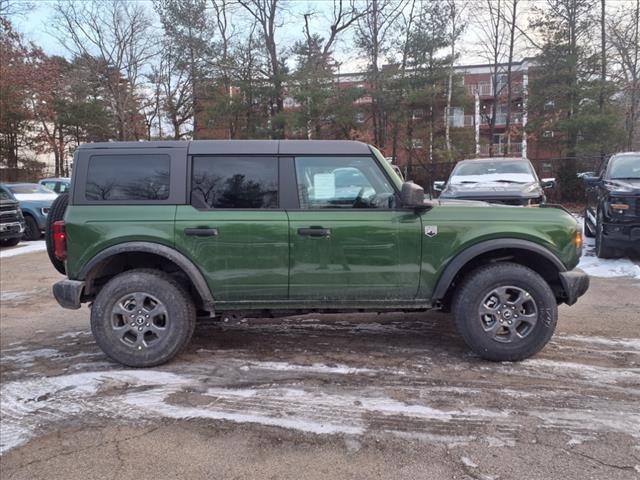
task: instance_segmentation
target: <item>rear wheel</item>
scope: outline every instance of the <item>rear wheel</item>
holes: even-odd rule
[[[188,344],[195,328],[196,311],[192,300],[187,292],[177,281],[167,274],[156,270],[140,269],[125,272],[114,277],[104,286],[95,299],[91,311],[91,328],[96,341],[105,354],[115,361],[131,367],[150,367],[162,364],[172,359]]]
[[[45,239],[48,255],[51,262],[55,269],[60,273],[64,275],[66,272],[64,262],[58,259],[55,255],[54,250],[53,227],[55,222],[63,219],[68,203],[68,193],[62,193],[56,198],[52,204],[46,221],[45,232]]]
[[[41,235],[41,232],[36,221],[33,217],[29,215],[25,215],[24,220],[25,218],[25,230],[23,236],[24,240],[32,241],[40,239]]]
[[[534,271],[522,265],[510,263],[499,263],[481,267],[467,275],[455,294],[452,308],[457,328],[469,347],[482,358],[494,361],[518,361],[529,357],[540,351],[546,344],[553,334],[557,320],[557,303],[552,291],[546,281]]]

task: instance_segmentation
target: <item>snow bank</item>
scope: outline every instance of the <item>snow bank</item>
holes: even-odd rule
[[[23,242],[14,248],[0,250],[0,258],[6,258],[24,254],[38,252],[46,250],[46,245],[44,239],[39,241],[28,242]]]

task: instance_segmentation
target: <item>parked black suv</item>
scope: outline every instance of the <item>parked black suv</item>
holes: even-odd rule
[[[0,184],[0,246],[13,246],[18,244],[23,235],[25,228],[25,222],[18,202],[10,191]]]
[[[599,175],[582,175],[587,189],[587,202],[585,210],[584,232],[587,237],[596,237],[596,255],[601,258],[609,258],[621,256],[623,252],[630,250],[640,254],[640,152],[631,152],[613,155],[603,166]]]

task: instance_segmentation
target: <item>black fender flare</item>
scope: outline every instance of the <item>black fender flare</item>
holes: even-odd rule
[[[78,280],[83,281],[97,265],[111,257],[124,253],[149,253],[163,257],[174,263],[184,271],[190,279],[203,301],[205,309],[214,312],[214,299],[204,276],[198,268],[191,260],[181,253],[170,247],[159,243],[135,241],[137,242],[126,242],[109,247],[101,251],[82,267],[78,275]]]
[[[449,287],[457,274],[466,264],[474,258],[480,255],[494,250],[509,249],[513,249],[526,250],[539,255],[551,262],[558,271],[558,273],[567,271],[566,267],[558,257],[552,252],[546,248],[534,242],[520,239],[493,239],[477,243],[467,248],[455,256],[444,269],[437,282],[432,295],[433,300],[442,300],[445,296]]]

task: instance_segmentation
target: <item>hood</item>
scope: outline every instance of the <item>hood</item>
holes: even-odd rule
[[[31,193],[23,194],[17,193],[13,195],[17,198],[16,199],[22,202],[52,202],[56,199],[58,195],[54,193]]]
[[[609,191],[622,194],[635,195],[640,195],[640,179],[610,179],[604,181],[604,185]]]
[[[516,183],[511,183],[492,181],[479,181],[476,183],[464,183],[448,184],[441,194],[441,198],[462,198],[466,197],[477,198],[516,197],[534,198],[542,195],[542,189],[538,182]]]

